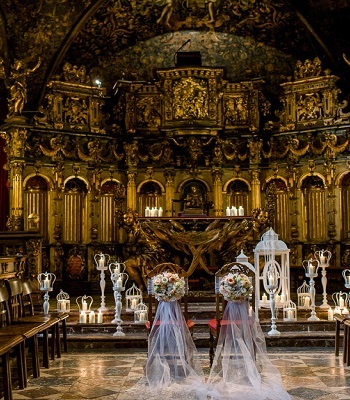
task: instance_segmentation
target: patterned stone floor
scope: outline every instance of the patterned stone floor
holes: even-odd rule
[[[14,389],[14,400],[42,400],[46,399],[55,400],[81,400],[85,399],[112,400],[118,399],[123,392],[134,384],[143,374],[143,369],[146,359],[146,349],[81,349],[71,351],[60,359],[53,361],[47,370],[42,369],[40,378],[30,380],[27,388],[23,390]],[[350,367],[344,367],[341,357],[335,357],[333,348],[268,348],[269,357],[278,368],[282,376],[284,386],[288,391],[294,400],[350,400]],[[199,349],[204,370],[207,374],[209,367],[207,349]]]

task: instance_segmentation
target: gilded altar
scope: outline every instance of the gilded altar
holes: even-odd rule
[[[10,202],[9,228],[15,231],[28,230],[30,225],[29,215],[38,215],[38,229],[43,238],[42,270],[52,270],[60,281],[68,284],[97,285],[98,276],[93,260],[94,253],[103,251],[120,261],[141,251],[136,244],[128,242],[130,232],[118,222],[117,215],[130,210],[142,218],[146,209],[163,209],[165,218],[179,217],[224,218],[227,209],[243,208],[245,220],[251,221],[255,209],[265,210],[275,230],[291,249],[291,265],[297,267],[314,246],[330,249],[334,255],[334,267],[341,268],[345,262],[341,255],[347,248],[350,236],[350,215],[347,206],[350,185],[349,118],[336,86],[337,78],[321,68],[315,60],[299,64],[294,79],[281,84],[280,109],[271,104],[264,90],[264,82],[261,78],[232,83],[226,79],[224,69],[204,67],[179,67],[157,70],[152,81],[117,81],[114,95],[108,94],[106,89],[92,84],[86,71],[67,64],[61,74],[49,83],[38,114],[31,121],[24,117],[8,118],[0,133],[5,140],[8,163]],[[202,261],[195,244],[191,251],[184,249],[189,268],[205,270],[207,261]],[[225,260],[233,259],[245,245],[250,257],[255,239],[246,238],[225,255]],[[131,254],[125,256],[124,249],[129,246]],[[152,243],[164,250],[163,242]],[[190,239],[196,244],[196,234]],[[165,256],[173,258],[170,250]]]

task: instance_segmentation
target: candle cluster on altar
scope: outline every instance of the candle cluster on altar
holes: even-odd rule
[[[162,207],[156,208],[158,207],[154,207],[150,208],[149,206],[147,206],[144,213],[145,217],[163,217],[163,209]]]
[[[230,207],[227,207],[226,210],[226,216],[244,216],[244,210],[243,206],[239,206],[238,208],[234,206]]]

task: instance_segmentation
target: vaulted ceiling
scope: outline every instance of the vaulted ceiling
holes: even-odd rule
[[[0,77],[0,120],[6,115],[6,101],[9,71],[15,60],[21,59],[30,70],[41,59],[40,67],[28,77],[28,102],[24,110],[31,112],[37,110],[45,94],[45,87],[48,82],[61,76],[64,62],[79,66],[85,66],[93,81],[98,78],[107,89],[109,94],[113,94],[113,85],[119,80],[150,80],[154,78],[154,69],[174,66],[176,52],[184,45],[181,51],[200,51],[204,66],[225,67],[227,79],[234,81],[264,77],[272,93],[279,90],[279,83],[292,76],[295,61],[320,57],[323,66],[339,77],[343,92],[350,92],[350,64],[346,57],[350,58],[350,43],[348,39],[350,28],[350,1],[344,0],[134,0],[15,0],[0,3]]]

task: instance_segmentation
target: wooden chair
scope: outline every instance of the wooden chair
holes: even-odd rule
[[[344,336],[343,355],[343,361],[346,366],[350,366],[350,318],[349,320],[348,318],[344,320]]]
[[[22,330],[11,329],[11,318],[9,304],[9,294],[6,286],[2,283],[0,286],[0,340],[10,339],[12,338],[16,343],[12,342],[13,345],[10,349],[8,344],[3,343],[4,347],[3,351],[1,351],[2,355],[3,374],[6,375],[5,389],[12,397],[11,384],[11,373],[9,370],[9,366],[11,353],[12,349],[17,361],[17,373],[19,382],[19,386],[21,389],[25,388],[27,383],[26,378],[26,368],[25,345],[25,340],[24,331]]]
[[[220,332],[220,328],[222,323],[222,317],[227,303],[224,298],[219,291],[219,286],[222,278],[229,273],[232,272],[242,273],[246,275],[250,278],[253,285],[254,285],[255,279],[254,280],[255,271],[251,270],[247,265],[237,262],[233,262],[225,265],[215,273],[215,318],[211,319],[208,323],[209,331],[209,353],[210,365],[212,365],[214,359],[215,351]],[[253,295],[252,300],[253,302]]]
[[[4,399],[9,400],[13,400],[12,389],[12,384],[10,356],[14,349],[19,348],[24,341],[23,335],[16,335],[14,336],[7,336],[9,337],[0,336],[0,353],[2,369],[2,377],[3,385]]]
[[[148,320],[146,323],[146,327],[148,331],[151,329],[158,302],[156,300],[154,295],[152,291],[152,280],[155,276],[164,272],[168,272],[177,273],[179,277],[183,277],[185,282],[185,294],[181,300],[183,311],[184,317],[186,321],[187,325],[192,334],[195,323],[188,318],[188,277],[187,272],[178,265],[174,263],[167,262],[159,264],[152,269],[147,275],[148,289]]]
[[[34,331],[29,331],[30,336],[27,337],[28,341],[31,346],[35,360],[33,358],[33,365],[39,362],[38,338],[38,334],[42,334],[43,361],[43,365],[45,368],[49,368],[50,346],[51,344],[51,358],[54,358],[56,343],[56,336],[57,328],[56,326],[59,322],[58,318],[54,316],[34,315],[25,316],[22,301],[23,291],[22,284],[22,280],[18,278],[14,278],[6,281],[10,297],[9,302],[11,318],[11,325],[14,326],[25,325],[33,327]],[[36,370],[39,377],[39,369],[33,367],[33,374]],[[49,330],[51,335],[51,340],[49,344]]]

